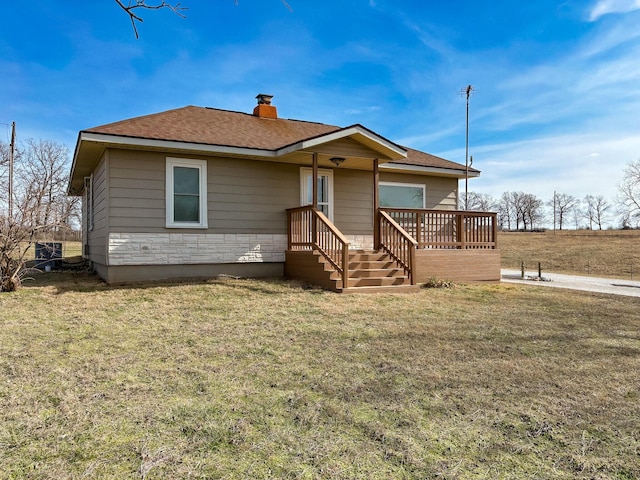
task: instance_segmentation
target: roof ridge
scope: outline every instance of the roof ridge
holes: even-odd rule
[[[321,122],[299,119],[279,117],[274,120],[283,120],[288,121],[305,123],[325,126],[337,128],[344,128],[339,126],[338,126]],[[209,110],[213,110],[230,113],[235,113],[244,115],[252,117],[256,117],[251,113],[227,109],[220,108],[216,107],[212,107],[204,106],[206,107],[199,106],[189,105],[190,107],[201,108]]]

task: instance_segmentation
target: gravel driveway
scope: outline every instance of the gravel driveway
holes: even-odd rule
[[[521,270],[501,269],[502,282],[535,285],[603,293],[636,297],[640,297],[640,281],[633,280],[602,278],[587,276],[577,276],[542,272],[542,280],[538,279],[538,271],[525,271],[525,279],[521,279]]]

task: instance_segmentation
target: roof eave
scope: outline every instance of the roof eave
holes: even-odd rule
[[[176,140],[171,140],[151,139],[147,138],[95,133],[93,132],[81,132],[81,140],[113,145],[143,148],[160,149],[178,149],[188,151],[194,151],[208,153],[218,153],[236,155],[242,155],[263,157],[268,158],[277,156],[273,150],[269,150],[254,148],[209,144]]]
[[[466,178],[467,174],[465,170],[454,169],[452,168],[428,166],[416,165],[397,163],[386,163],[380,166],[381,170],[427,174],[431,175],[447,177],[454,177],[460,179]],[[480,176],[480,171],[471,168],[468,172],[468,178],[476,178]]]
[[[215,154],[245,156],[264,158],[276,158],[276,152],[272,150],[206,144],[191,142],[164,140],[108,134],[85,131],[80,131],[74,154],[69,181],[68,195],[80,195],[79,182],[83,179],[75,178],[78,164],[78,159],[82,153],[83,147],[88,144],[101,145],[108,147],[134,147],[138,149],[168,150],[190,152],[203,154]]]

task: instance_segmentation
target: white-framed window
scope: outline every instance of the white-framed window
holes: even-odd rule
[[[86,227],[87,231],[92,231],[94,223],[94,211],[93,178],[93,173],[89,176],[84,178],[84,185],[86,216]]]
[[[166,228],[207,228],[208,224],[207,217],[207,160],[184,159],[167,157],[166,162]]]
[[[318,169],[318,207],[333,223],[333,170]],[[304,167],[300,169],[301,187],[301,206],[313,204],[313,169]]]
[[[381,207],[398,208],[413,208],[422,209],[426,208],[426,186],[422,184],[399,183],[393,182],[379,182],[379,202]]]

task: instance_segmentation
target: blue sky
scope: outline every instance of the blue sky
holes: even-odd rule
[[[465,163],[465,98],[459,92],[470,83],[476,91],[470,102],[470,153],[483,176],[470,182],[470,190],[498,196],[504,191],[521,190],[549,200],[554,190],[572,195],[601,194],[613,200],[625,165],[640,157],[640,0],[614,0],[517,2],[501,0],[491,2],[419,0],[287,0],[292,9],[275,0],[183,0],[185,20],[168,11],[144,12],[137,41],[128,18],[112,0],[80,1],[31,0],[4,4],[0,33],[0,137],[8,142],[10,122],[16,121],[19,139],[40,138],[62,142],[73,149],[79,130],[127,118],[194,104],[251,113],[257,93],[271,93],[280,116],[344,126],[359,123],[398,143]]]

